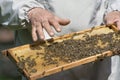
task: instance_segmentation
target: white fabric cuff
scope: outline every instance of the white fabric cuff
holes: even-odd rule
[[[120,1],[119,0],[115,0],[115,1],[109,4],[108,3],[108,7],[106,11],[106,14],[113,11],[120,11]]]
[[[27,25],[26,23],[29,23],[29,20],[27,16],[28,11],[32,9],[32,8],[39,7],[44,9],[44,5],[43,4],[38,2],[34,0],[29,1],[31,0],[26,1],[26,0],[25,1],[24,5],[22,5],[18,12],[18,16],[22,27],[23,25],[24,29]]]

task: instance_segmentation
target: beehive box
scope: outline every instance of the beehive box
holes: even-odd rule
[[[51,74],[53,74],[57,72],[63,71],[77,66],[91,62],[96,61],[96,60],[105,58],[105,57],[114,55],[115,54],[111,51],[105,51],[99,54],[95,54],[84,57],[80,58],[82,59],[77,59],[72,61],[66,60],[68,61],[64,61],[60,59],[58,61],[58,56],[56,59],[53,54],[52,59],[57,60],[57,62],[55,61],[49,64],[48,63],[49,62],[52,60],[48,58],[52,56],[44,57],[47,50],[46,47],[52,46],[52,45],[61,43],[61,42],[69,40],[84,40],[84,38],[86,35],[86,34],[90,36],[104,34],[108,34],[114,32],[115,28],[115,26],[112,26],[113,29],[111,29],[105,26],[101,26],[97,27],[82,31],[65,35],[63,36],[53,38],[45,41],[37,42],[33,44],[29,44],[17,47],[10,49],[7,50],[6,56],[8,56],[18,67],[27,78],[27,79],[31,80],[35,80],[42,77],[47,76]],[[48,59],[47,62],[47,64],[45,63],[45,59]],[[98,44],[105,46],[101,42]],[[59,49],[58,52],[60,52]],[[64,59],[64,58],[65,57],[61,58]],[[120,39],[118,39],[119,40],[120,42]],[[86,45],[88,44],[83,44]],[[63,45],[62,47],[64,48]],[[77,54],[76,52],[75,54]],[[89,55],[89,52],[88,53]]]

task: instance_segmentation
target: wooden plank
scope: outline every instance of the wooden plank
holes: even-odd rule
[[[47,76],[51,74],[52,74],[66,70],[74,67],[88,63],[93,62],[97,60],[104,59],[104,57],[108,57],[113,55],[114,54],[110,51],[107,51],[101,54],[98,54],[93,56],[82,59],[68,64],[57,67],[46,71],[41,74],[38,74],[30,76],[30,79],[33,80],[37,79],[41,77]],[[43,76],[43,74],[44,74],[44,75]]]
[[[66,40],[72,38],[73,38],[77,40],[78,39],[82,39],[83,35],[86,34],[92,35],[99,34],[103,34],[101,33],[108,34],[109,32],[113,32],[113,30],[108,28],[109,27],[105,27],[105,25],[103,26],[101,26],[86,30],[73,33],[64,35],[65,36],[56,37],[49,40],[48,40],[41,42],[37,42],[33,44],[29,44],[21,46],[14,48],[8,49],[7,52],[8,55],[7,56],[14,61],[14,62],[18,67],[17,63],[19,63],[18,57],[24,56],[25,58],[31,56],[33,56],[30,58],[36,58],[36,54],[37,52],[45,54],[44,53],[44,48],[46,48],[42,45],[47,45],[52,43],[55,42],[63,42],[61,41]],[[93,62],[101,58],[102,56],[103,58],[106,57],[114,55],[111,51],[106,51],[106,52],[92,56],[85,58],[79,60],[71,63],[60,62],[59,66],[52,65],[43,67],[42,65],[43,59],[39,58],[36,59],[37,65],[33,68],[37,69],[37,72],[35,73],[30,73],[30,71],[26,69],[24,69],[22,70],[27,78],[30,80],[33,80],[44,77],[45,76],[47,76],[53,74],[57,72],[60,72],[74,67],[84,64],[91,62]],[[6,54],[6,50],[4,53]],[[71,36],[76,35],[73,37]],[[42,56],[43,55],[39,56],[42,57]]]
[[[118,31],[118,27],[117,29],[116,24],[108,24],[110,25],[105,25],[108,27],[112,29],[116,32]]]

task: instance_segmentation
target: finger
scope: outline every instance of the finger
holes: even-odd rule
[[[106,23],[107,25],[111,25],[115,23],[115,21],[111,20],[107,20]]]
[[[32,25],[32,35],[33,41],[37,41],[38,37],[37,39],[36,27],[35,25]]]
[[[51,20],[49,21],[52,26],[54,27],[57,32],[60,32],[61,30],[59,23],[55,20]]]
[[[119,30],[120,30],[120,21],[119,19],[116,23]]]
[[[108,25],[110,25],[114,23],[114,19],[116,19],[111,15],[110,14],[110,13],[106,15],[105,18],[105,23]]]
[[[54,33],[48,21],[44,21],[43,23],[42,21],[42,26],[43,26],[50,36],[54,36]]]
[[[38,37],[39,35],[40,39],[44,40],[45,38],[43,30],[41,24],[39,22],[37,29]]]
[[[68,19],[62,19],[58,17],[55,18],[58,20],[58,21],[60,25],[66,25],[70,23],[70,20]]]

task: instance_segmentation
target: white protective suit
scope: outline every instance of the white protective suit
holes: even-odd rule
[[[68,33],[77,31],[89,28],[93,26],[99,25],[104,22],[103,21],[104,14],[105,14],[114,10],[120,10],[120,0],[53,0],[49,5],[49,0],[0,0],[0,23],[2,27],[9,27],[13,29],[18,29],[18,28],[20,29],[16,31],[16,44],[19,45],[29,43],[32,41],[30,32],[26,29],[25,30],[26,26],[29,26],[29,20],[28,20],[26,15],[29,10],[35,7],[41,7],[48,10],[53,11],[51,5],[53,6],[56,15],[57,15],[61,17],[66,18],[66,17],[71,19],[71,24],[70,24],[66,27],[64,27],[62,32],[58,34],[57,32],[56,35],[62,35]],[[113,56],[110,61],[110,58],[108,58],[101,62],[97,62],[93,64],[91,63],[74,68],[67,71],[63,72],[43,78],[43,79],[48,80],[90,80],[120,80],[119,76],[120,74],[120,69],[119,71],[120,63],[120,57],[118,56]],[[47,39],[48,37],[48,36],[45,32],[46,36]],[[27,39],[26,37],[27,35]]]

